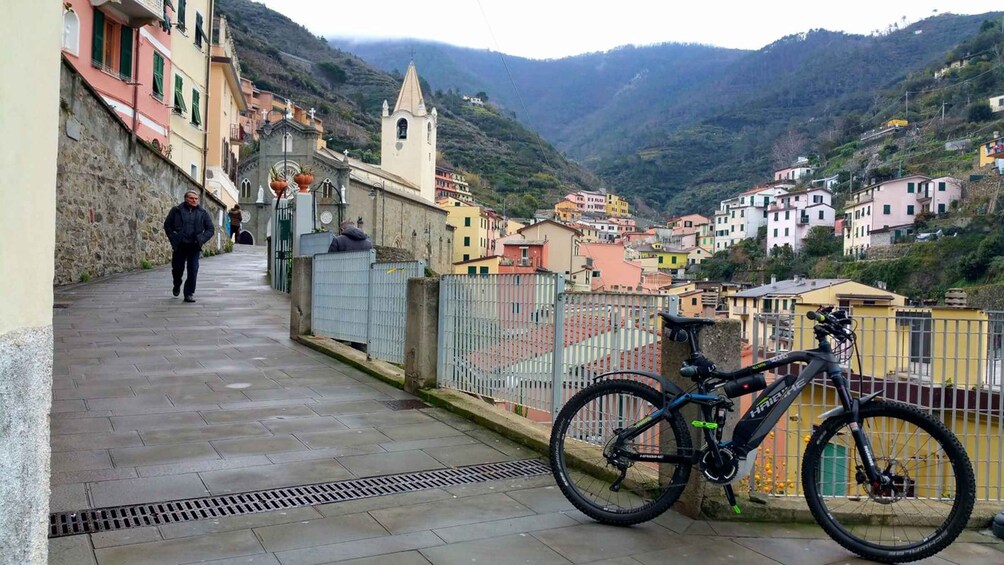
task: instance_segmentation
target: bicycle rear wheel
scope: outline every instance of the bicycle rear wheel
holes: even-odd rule
[[[838,544],[863,557],[882,562],[908,562],[931,556],[948,546],[964,529],[972,511],[975,498],[975,481],[969,458],[960,442],[943,423],[914,407],[900,403],[875,400],[860,408],[861,429],[869,440],[877,465],[891,481],[886,487],[874,487],[868,483],[851,431],[852,416],[845,414],[826,420],[813,434],[806,449],[802,472],[804,492],[810,510],[818,523]]]
[[[691,465],[660,464],[628,461],[611,462],[604,454],[604,449],[611,447],[616,431],[628,427],[662,407],[663,395],[651,387],[636,381],[619,379],[599,382],[584,389],[571,398],[557,416],[550,440],[550,461],[553,474],[564,495],[582,512],[600,522],[613,525],[630,525],[650,520],[668,509],[680,496],[690,474]],[[679,412],[622,446],[637,453],[692,454],[690,433]],[[621,473],[619,465],[627,467],[627,474],[619,490],[611,490],[611,486]]]

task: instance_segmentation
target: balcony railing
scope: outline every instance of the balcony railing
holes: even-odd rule
[[[243,143],[245,135],[245,132],[243,127],[239,125],[230,125],[230,133],[229,137],[230,141],[238,143]]]
[[[804,225],[808,224],[810,220],[808,215],[802,215],[798,217],[797,222],[800,225]]]
[[[126,19],[128,27],[139,27],[164,20],[164,0],[91,0],[91,5],[95,7],[102,7]]]

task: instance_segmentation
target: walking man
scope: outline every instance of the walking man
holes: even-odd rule
[[[230,239],[236,244],[241,231],[242,217],[242,213],[239,204],[235,204],[228,214],[230,221]]]
[[[373,249],[373,244],[367,235],[350,220],[345,220],[340,225],[341,234],[335,237],[329,245],[328,253],[351,251],[359,251]]]
[[[184,202],[172,208],[164,222],[164,228],[173,249],[172,259],[173,295],[177,297],[181,289],[183,273],[187,266],[187,276],[184,287],[184,302],[195,303],[194,297],[202,246],[214,235],[214,229],[211,219],[207,211],[199,206],[199,194],[193,190],[185,193]]]

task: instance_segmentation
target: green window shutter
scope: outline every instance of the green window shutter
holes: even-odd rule
[[[477,267],[475,266],[468,266],[467,271],[469,275],[477,274]]]
[[[176,12],[177,20],[177,26],[181,31],[185,31],[186,27],[186,13],[185,15],[187,0],[179,0],[178,4],[178,8]]]
[[[914,206],[912,205],[908,205],[907,207],[907,211],[908,215],[914,215]]]
[[[153,55],[153,94],[160,99],[163,99],[164,90],[163,77],[164,63],[164,59],[156,50]]]
[[[104,42],[105,18],[103,12],[96,9],[94,11],[94,18],[92,40],[92,65],[99,67],[103,67]]]
[[[915,184],[913,183],[907,183],[908,193],[914,193],[915,191]]]
[[[945,191],[946,189],[946,183],[944,182],[939,182],[938,185],[938,191]]]
[[[195,36],[194,40],[196,45],[201,48],[202,46],[203,32],[202,34],[203,18],[202,14],[197,12],[196,14],[195,31]]]
[[[123,25],[120,29],[120,49],[119,72],[120,77],[126,80],[131,80],[132,76],[133,40],[133,29]]]
[[[183,96],[183,78],[179,75],[175,75],[174,101],[173,104],[174,111],[180,114],[183,114],[185,109],[185,102]]]
[[[192,96],[191,123],[197,126],[201,126],[202,124],[201,120],[200,105],[200,92],[196,89],[192,89]]]

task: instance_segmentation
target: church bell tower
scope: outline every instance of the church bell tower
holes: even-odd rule
[[[382,111],[381,152],[381,169],[397,175],[419,186],[421,197],[431,203],[435,203],[435,172],[438,114],[435,108],[428,112],[426,107],[413,60],[409,65],[398,97],[392,113],[386,100]]]

